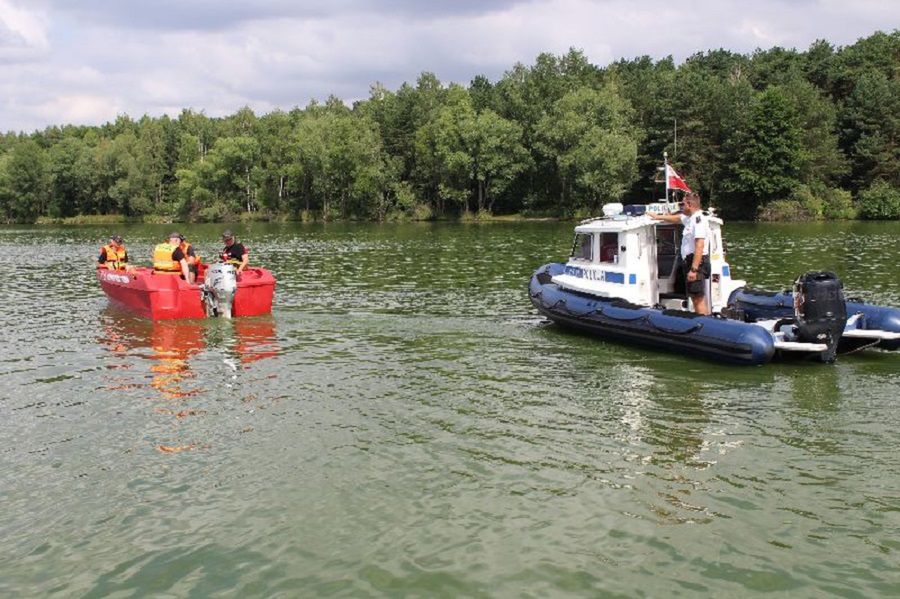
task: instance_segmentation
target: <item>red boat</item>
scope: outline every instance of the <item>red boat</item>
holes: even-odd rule
[[[215,269],[219,264],[208,269],[201,263],[196,284],[189,283],[176,274],[158,272],[146,267],[137,267],[126,271],[110,270],[98,265],[97,276],[104,291],[110,300],[141,316],[155,320],[187,318],[203,318],[210,314],[210,303],[208,298],[214,290],[205,285],[204,275],[209,270]],[[274,294],[275,280],[271,272],[263,268],[249,267],[238,275],[230,310],[225,316],[254,316],[270,313]]]

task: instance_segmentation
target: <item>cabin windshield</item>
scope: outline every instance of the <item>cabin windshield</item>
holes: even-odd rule
[[[602,233],[600,237],[600,263],[618,263],[619,244],[618,239],[618,233]]]
[[[571,254],[571,259],[590,261],[592,260],[592,235],[587,233],[576,233]]]

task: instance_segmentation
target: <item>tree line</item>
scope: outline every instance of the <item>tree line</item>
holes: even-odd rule
[[[368,98],[348,106],[336,97],[301,108],[258,115],[246,107],[223,119],[185,108],[177,118],[124,116],[100,126],[54,125],[38,132],[0,134],[0,218],[11,223],[86,215],[120,215],[131,218],[218,221],[245,218],[358,219],[376,220],[472,217],[507,214],[573,217],[595,214],[605,202],[641,203],[661,197],[658,168],[664,153],[703,199],[731,218],[847,218],[900,219],[900,31],[875,33],[844,48],[819,40],[804,51],[776,47],[746,55],[719,49],[695,54],[679,65],[670,57],[657,61],[646,56],[597,67],[575,48],[563,55],[540,54],[532,65],[516,64],[495,83],[480,75],[467,85],[444,84],[429,72],[393,91],[373,84]]]

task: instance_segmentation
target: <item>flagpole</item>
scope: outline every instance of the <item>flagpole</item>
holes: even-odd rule
[[[665,200],[668,204],[669,200],[669,176],[667,156],[667,152],[665,151],[663,152],[664,158],[664,169],[665,191]]]

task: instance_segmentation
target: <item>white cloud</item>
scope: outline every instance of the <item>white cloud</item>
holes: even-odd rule
[[[35,59],[45,52],[48,46],[46,17],[42,12],[31,10],[14,5],[8,0],[0,0],[0,64],[7,62],[17,62]]]
[[[35,106],[35,113],[49,119],[59,119],[51,122],[66,123],[99,123],[114,120],[121,112],[120,105],[116,99],[105,95],[75,94],[66,94],[54,98]]]
[[[124,112],[132,115],[174,113],[187,106],[214,116],[230,114],[245,104],[258,111],[306,105],[312,98],[323,99],[331,93],[349,100],[367,97],[369,86],[378,80],[392,90],[405,81],[413,82],[422,71],[433,71],[444,81],[467,82],[480,73],[495,80],[518,61],[529,65],[540,52],[564,53],[571,47],[582,49],[591,61],[601,66],[619,58],[646,55],[659,59],[670,54],[680,61],[693,53],[721,47],[743,53],[774,45],[803,49],[820,37],[842,46],[879,29],[888,30],[900,25],[900,4],[892,0],[848,3],[836,0],[762,0],[750,4],[733,0],[686,0],[676,5],[667,0],[551,0],[480,2],[473,0],[422,3],[411,0],[367,0],[240,2],[224,0],[164,0],[154,3],[101,0],[33,0],[28,4],[0,0],[0,87],[3,128],[28,129],[69,122],[97,124]]]
[[[96,69],[89,66],[82,66],[69,69],[60,69],[54,72],[54,76],[58,78],[60,82],[72,87],[76,88],[85,86],[94,87],[103,85],[105,81],[104,75]]]

